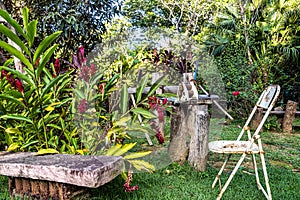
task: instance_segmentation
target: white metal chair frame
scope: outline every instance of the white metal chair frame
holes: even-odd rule
[[[268,200],[272,200],[272,198],[267,171],[265,163],[264,153],[260,136],[260,131],[269,114],[273,107],[276,102],[280,92],[280,86],[276,85],[271,85],[264,90],[255,106],[252,111],[239,135],[236,141],[215,141],[209,143],[209,150],[218,153],[229,154],[217,175],[212,185],[213,189],[218,181],[220,185],[221,190],[216,200],[222,199],[221,198],[238,169],[248,154],[252,154],[253,162],[257,185],[259,190],[261,190]],[[223,189],[221,185],[220,177],[224,169],[232,154],[242,154],[240,158],[225,184]],[[252,136],[251,135],[249,125],[254,115],[258,108],[267,109],[261,121]],[[256,164],[255,154],[260,154],[262,167],[265,181],[266,189],[261,185],[258,173],[257,162]],[[248,137],[248,141],[240,141],[245,131],[247,132]],[[254,142],[257,141],[257,144]]]

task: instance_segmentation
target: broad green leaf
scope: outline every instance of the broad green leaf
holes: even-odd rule
[[[109,148],[107,152],[105,154],[106,156],[110,156],[114,155],[114,153],[118,151],[122,146],[121,144],[117,144]]]
[[[0,119],[12,119],[16,120],[25,121],[30,123],[33,124],[32,120],[31,120],[28,118],[21,115],[13,114],[6,114],[8,115],[4,115],[0,116]]]
[[[18,22],[13,19],[5,10],[1,9],[0,10],[0,16],[4,18],[6,21],[7,22],[13,27],[14,27],[15,30],[26,39],[27,39],[27,37],[23,30],[23,29],[18,23]]]
[[[0,32],[4,34],[5,36],[9,38],[16,44],[25,52],[26,52],[27,55],[30,55],[30,52],[26,46],[16,34],[15,34],[8,28],[2,24],[0,24]]]
[[[118,150],[113,153],[113,156],[120,156],[124,154],[125,153],[126,153],[136,145],[136,143],[127,143],[129,144],[125,144],[121,146],[122,147],[118,149]]]
[[[145,88],[148,81],[148,74],[144,76],[141,80],[141,81],[136,90],[136,103],[140,103],[139,102],[141,99],[144,88]]]
[[[23,68],[24,70],[31,79],[31,80],[34,80],[35,79],[35,74],[34,74],[34,71],[27,68]],[[32,82],[33,82],[33,81]]]
[[[43,70],[43,69],[49,61],[54,52],[58,46],[58,44],[53,45],[51,48],[50,48],[46,50],[46,51],[41,58],[39,62],[38,67],[36,71],[36,78],[39,79],[40,77],[40,75]]]
[[[27,75],[20,72],[14,69],[10,69],[12,68],[2,66],[1,68],[0,66],[1,71],[2,69],[9,72],[10,72],[15,75],[22,80],[26,82],[34,87],[35,87],[35,85],[32,79],[30,79]]]
[[[3,65],[3,66],[8,67],[12,64],[13,64],[14,60],[15,59],[11,58],[7,60]]]
[[[75,94],[79,96],[77,97],[80,97],[80,99],[85,99],[86,98],[83,91],[80,89],[75,89]]]
[[[26,7],[25,6],[22,10],[23,19],[23,23],[25,30],[27,30],[28,24],[28,18],[29,20],[28,14],[28,10],[30,10]]]
[[[129,161],[137,170],[142,171],[144,170],[145,171],[151,172],[155,171],[155,167],[151,164],[150,163],[143,160],[131,160]]]
[[[144,118],[150,119],[157,118],[157,116],[150,111],[143,108],[141,108],[137,107],[139,108],[134,108],[131,110],[133,113],[142,115]]]
[[[36,34],[37,29],[37,25],[38,21],[36,20],[31,21],[28,25],[27,30],[27,34],[29,43],[29,47],[33,47],[31,46],[33,45]]]
[[[10,152],[15,150],[19,148],[19,145],[17,143],[13,143],[8,147],[7,151],[9,151]]]
[[[24,63],[29,69],[33,70],[33,67],[29,60],[19,51],[14,47],[3,41],[0,41],[0,47],[1,47],[7,51],[8,52],[20,59],[20,61]]]
[[[34,155],[39,155],[54,154],[58,154],[59,152],[57,150],[50,148],[46,149],[41,149]]]
[[[121,90],[120,105],[120,107],[122,114],[126,113],[128,106],[128,89],[126,84],[124,84]]]
[[[30,146],[39,142],[38,140],[32,140],[34,141],[28,140],[25,144],[20,147],[20,150],[24,149]]]
[[[56,128],[54,129],[62,130],[61,127],[55,124],[48,124],[45,126],[49,127]]]
[[[155,92],[161,85],[165,80],[166,78],[166,76],[163,76],[159,78],[151,87],[148,93],[147,92],[147,97],[152,96]]]
[[[70,89],[70,85],[72,82],[72,77],[69,77],[67,78],[59,84],[59,86],[56,90],[55,92],[56,96],[60,96],[58,95],[61,94],[62,91],[65,91]]]
[[[119,75],[114,75],[107,83],[105,88],[109,89],[110,88],[114,85],[115,81],[121,76]]]
[[[63,79],[67,77],[66,76],[70,75],[73,71],[74,70],[70,70],[70,71],[64,74],[62,74],[51,80],[51,82],[46,85],[42,91],[41,95],[42,97],[48,92],[49,92],[50,89],[55,86],[56,83],[60,83],[58,82],[65,80]]]
[[[18,99],[12,96],[10,96],[6,94],[4,95],[5,94],[0,94],[0,99],[4,99],[8,101],[12,102],[21,106],[25,108],[25,105],[22,103],[23,102]]]
[[[134,159],[138,158],[143,157],[150,154],[151,152],[152,151],[148,151],[144,152],[139,152],[127,154],[128,155],[124,156],[124,159]]]
[[[135,123],[135,124],[130,125],[126,130],[131,136],[133,134],[130,132],[138,132],[147,133],[153,135],[157,134],[156,133],[154,130],[149,127],[140,125],[140,124]]]
[[[103,75],[99,73],[93,76],[94,78],[92,82],[90,84],[92,88],[93,86],[98,84],[100,79],[104,76]]]
[[[63,31],[58,31],[54,33],[49,36],[48,36],[41,42],[37,48],[35,53],[33,57],[33,63],[36,63],[37,60],[40,56],[48,47],[62,32]]]

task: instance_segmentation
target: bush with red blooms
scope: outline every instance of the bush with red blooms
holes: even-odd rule
[[[158,117],[160,122],[164,122],[164,114],[165,108],[162,106],[165,106],[168,102],[166,98],[162,99],[159,98],[155,96],[151,96],[148,98],[148,102],[151,110],[156,110],[158,114]],[[158,140],[159,144],[163,144],[165,142],[164,138],[162,134],[159,130],[155,130],[157,131],[156,135],[155,135]]]

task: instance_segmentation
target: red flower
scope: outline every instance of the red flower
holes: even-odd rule
[[[128,173],[128,175],[124,185],[123,186],[123,187],[126,193],[127,192],[131,192],[135,190],[138,190],[138,186],[137,185],[135,186],[130,186],[130,182],[132,181],[132,174],[133,174],[132,170],[129,170]]]
[[[8,73],[4,70],[2,70],[1,73],[1,78],[6,77]]]
[[[157,137],[159,144],[163,144],[165,142],[164,138],[161,133],[160,131],[158,132],[157,132],[155,136]]]
[[[167,98],[164,98],[162,103],[163,105],[167,104],[168,101]]]
[[[82,101],[81,99],[78,106],[78,110],[80,114],[84,113],[86,111],[88,107],[88,101],[86,99],[82,99]]]
[[[79,51],[84,58],[84,48],[85,47],[81,46],[78,48],[78,53]]]
[[[39,57],[36,61],[35,66],[36,67],[39,65],[40,59]]]
[[[55,75],[58,75],[60,72],[60,62],[58,58],[56,59],[55,59],[54,63]]]
[[[99,93],[104,94],[105,90],[106,83],[101,83],[99,86]]]
[[[236,91],[232,92],[232,94],[233,96],[237,96],[241,94],[240,93],[239,91]]]
[[[86,61],[86,58],[84,56],[84,47],[82,46],[80,46],[77,50],[76,54],[78,65],[81,66],[85,65]]]
[[[24,93],[24,88],[22,82],[18,79],[15,80],[15,85],[17,89],[20,93]]]

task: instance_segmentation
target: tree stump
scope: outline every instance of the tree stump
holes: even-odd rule
[[[176,113],[172,115],[171,120],[170,143],[168,147],[168,154],[172,161],[182,163],[186,161],[187,157],[189,162],[196,170],[205,171],[206,167],[208,152],[208,140],[209,122],[208,105],[202,104],[194,104],[182,103],[176,111]]]
[[[290,99],[287,103],[285,112],[283,122],[282,129],[283,127],[283,132],[288,133],[290,133],[292,130],[293,126],[293,122],[294,120],[298,102],[290,101]]]
[[[196,116],[196,126],[192,132],[191,133],[191,140],[189,146],[189,153],[188,160],[190,164],[191,165],[197,170],[201,171],[205,171],[206,169],[206,165],[208,157],[208,139],[209,125],[209,121],[210,117],[208,112],[200,111]]]

